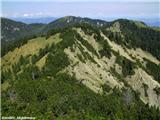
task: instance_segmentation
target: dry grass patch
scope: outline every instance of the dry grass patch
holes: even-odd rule
[[[8,52],[2,59],[2,67],[3,69],[7,69],[10,68],[13,63],[17,63],[19,61],[21,54],[24,58],[25,57],[29,55],[33,55],[38,54],[39,50],[39,49],[43,49],[47,46],[45,45],[51,45],[53,43],[57,44],[57,43],[61,41],[60,36],[59,38],[60,34],[55,34],[57,35],[52,36],[46,40],[45,37],[39,37],[29,40],[28,43],[27,43],[19,48],[17,48],[13,51]]]

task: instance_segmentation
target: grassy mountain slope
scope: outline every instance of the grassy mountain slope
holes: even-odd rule
[[[54,30],[44,37],[35,37],[37,38],[26,40],[29,41],[14,50],[9,52],[2,57],[2,115],[6,116],[10,115],[21,116],[25,115],[34,116],[38,119],[49,119],[68,120],[72,119],[79,120],[83,119],[88,120],[92,119],[99,120],[116,120],[120,119],[125,120],[133,120],[158,119],[160,114],[159,107],[160,109],[160,83],[159,78],[160,60],[158,59],[149,52],[140,47],[130,45],[130,47],[126,44],[124,31],[122,31],[121,22],[114,22],[114,23],[98,29],[92,25],[86,24],[81,24],[70,26],[64,29]],[[111,37],[112,32],[113,33],[121,37]]]
[[[20,47],[15,49],[14,51],[10,52],[4,56],[3,55],[2,63],[2,67],[7,68],[5,69],[10,68],[11,68],[12,65],[17,63],[22,55],[24,57],[29,57],[35,55],[37,55],[40,49],[45,49],[47,45],[48,47],[50,46],[54,43],[56,43],[60,41],[61,41],[59,37],[59,34],[56,34],[56,35],[47,39],[44,37],[38,37],[34,39],[29,40],[28,43],[27,43]]]

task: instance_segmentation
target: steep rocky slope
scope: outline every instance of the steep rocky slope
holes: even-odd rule
[[[139,60],[141,65],[145,67],[145,62],[144,58],[156,64],[160,64],[160,61],[147,52],[139,48],[135,50],[122,47],[114,42],[110,40],[102,33],[101,34],[102,40],[104,37],[104,41],[108,46],[111,50],[109,51],[111,55],[109,57],[105,56],[101,56],[99,50],[103,49],[101,44],[94,38],[95,34],[89,35],[85,33],[85,31],[80,28],[72,28],[81,39],[86,42],[83,43],[80,39],[76,38],[74,40],[74,44],[64,49],[65,54],[66,54],[71,62],[71,64],[63,70],[67,72],[71,75],[75,75],[76,78],[88,87],[94,91],[98,93],[102,93],[102,85],[106,83],[112,88],[116,87],[120,88],[127,87],[125,84],[129,85],[131,88],[140,93],[141,100],[152,105],[156,105],[158,108],[160,105],[160,98],[158,94],[153,89],[160,86],[160,84],[150,75],[135,62]],[[25,56],[37,54],[39,49],[44,49],[46,45],[52,43],[61,38],[57,38],[55,34],[55,36],[51,37],[47,40],[44,38],[37,38],[32,40],[28,43],[21,47],[5,55],[2,59],[2,67],[8,68],[8,65],[11,65],[17,62],[20,56]],[[117,62],[118,57],[122,57],[127,60],[133,63],[134,67],[134,74],[132,75],[123,76],[122,69],[122,65]],[[122,76],[124,81],[121,81],[116,74]],[[144,83],[147,87],[146,92],[147,96],[144,95],[145,93]],[[46,62],[42,62],[44,67]],[[41,48],[41,41],[43,46]],[[44,61],[46,59],[40,58]]]
[[[86,86],[85,90],[89,88],[95,96],[98,96],[98,101],[105,101],[110,96],[118,96],[117,101],[120,99],[120,110],[123,105],[123,109],[127,111],[130,109],[132,113],[134,109],[139,110],[148,109],[154,107],[160,109],[160,81],[159,77],[160,65],[159,54],[153,51],[150,54],[151,49],[146,48],[147,50],[140,46],[127,42],[126,37],[127,35],[122,31],[123,25],[120,21],[115,21],[112,25],[108,25],[98,29],[88,24],[81,24],[70,26],[64,29],[52,30],[47,36],[32,38],[25,44],[7,53],[1,58],[2,64],[2,93],[4,101],[2,102],[3,106],[10,106],[3,110],[3,114],[8,114],[7,110],[14,114],[10,107],[15,106],[14,110],[18,111],[22,108],[25,112],[32,111],[29,107],[34,107],[29,105],[32,105],[31,99],[35,100],[35,105],[39,99],[52,104],[52,99],[60,101],[61,103],[74,104],[70,106],[74,110],[79,110],[82,104],[78,108],[74,106],[78,99],[77,96],[85,95],[84,92],[75,94],[74,92],[79,89],[80,92],[83,87],[81,85]],[[64,112],[62,106],[54,106],[52,111],[58,118],[57,114],[64,117],[67,112]],[[41,85],[38,81],[42,82],[46,86],[42,89],[43,91],[40,96],[37,90],[33,91],[31,89],[40,89],[38,88],[29,87],[31,84],[36,85]],[[106,115],[109,119],[113,109],[111,106],[110,110],[103,108],[105,113],[101,116]],[[141,115],[136,115],[140,117],[126,118],[124,112],[122,116],[116,113],[119,118],[126,119],[141,119]],[[28,91],[32,91],[35,96],[38,94],[35,99],[34,96],[30,97]],[[158,118],[159,112],[158,110],[153,111],[155,112],[154,117]],[[98,108],[106,105],[105,102],[101,104],[98,102]],[[56,96],[56,94],[62,95],[64,97],[60,99]],[[68,98],[68,97],[72,91],[74,97]],[[53,88],[48,83],[54,81]],[[72,103],[68,103],[68,99],[73,99]],[[70,90],[72,83],[75,90]],[[61,114],[55,112],[60,109],[62,112]],[[144,105],[146,107],[151,106],[148,108],[140,108]],[[73,84],[72,77],[76,80]],[[92,101],[92,99],[84,97],[84,99],[88,99]],[[50,94],[52,95],[47,98],[45,97]],[[111,101],[116,101],[115,98],[110,100]],[[134,38],[141,38],[139,35]],[[90,111],[90,106],[86,111]],[[147,29],[143,26],[140,26],[144,29]],[[114,116],[113,119],[119,119]],[[144,44],[142,40],[140,44]],[[24,87],[25,83],[28,87]],[[16,105],[20,102],[20,106]],[[138,114],[138,110],[137,112],[133,114]],[[154,33],[157,33],[156,29]],[[133,38],[127,40],[133,40]],[[105,100],[102,100],[103,96]],[[46,93],[45,91],[50,90]],[[27,94],[25,97],[24,93]],[[90,97],[89,93],[87,96]],[[37,113],[41,115],[38,111]],[[62,87],[65,86],[65,89]],[[64,81],[60,80],[64,79]]]

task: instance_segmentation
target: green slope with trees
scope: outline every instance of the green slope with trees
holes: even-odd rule
[[[45,34],[46,40],[57,33],[60,33],[60,38],[63,40],[56,44],[54,43],[50,46],[40,49],[37,55],[29,56],[21,56],[19,62],[13,65],[12,64],[12,68],[5,71],[2,70],[2,78],[1,83],[3,87],[3,91],[1,92],[2,98],[2,116],[32,116],[39,120],[81,120],[158,120],[160,117],[160,111],[157,107],[146,104],[140,99],[139,93],[135,91],[129,86],[127,86],[121,89],[115,87],[111,88],[107,83],[101,86],[103,90],[102,94],[95,93],[83,84],[74,76],[69,75],[69,73],[65,71],[65,68],[71,65],[71,61],[68,57],[64,51],[64,49],[71,47],[75,44],[75,39],[88,49],[89,52],[93,53],[97,58],[102,57],[110,58],[112,54],[118,54],[113,52],[108,44],[100,34],[100,32],[96,29],[97,27],[87,24],[82,23],[76,25],[58,29],[51,30],[46,36]],[[116,63],[122,67],[122,76],[117,73],[112,69],[113,74],[118,77],[122,80],[129,75],[135,74],[134,71],[137,65],[129,60],[119,55],[115,55],[116,57]],[[89,35],[95,34],[94,38],[98,43],[102,45],[102,49],[99,51],[97,51],[74,30],[73,31],[73,27],[81,27],[84,32]],[[156,73],[156,69],[158,72],[160,67],[149,61],[148,61],[147,65],[148,71],[151,75],[155,75],[156,78],[159,78],[159,74]],[[85,49],[79,46],[81,53],[83,54],[79,56],[84,64],[86,59],[96,64],[93,57],[83,50]],[[107,32],[106,30],[100,29],[112,40],[116,41],[127,46],[125,42],[121,41],[121,39],[115,35],[111,36],[112,32]],[[40,69],[35,65],[44,55],[47,55],[45,65]],[[155,40],[155,43],[159,41],[154,36],[156,36],[158,31],[149,30],[149,35],[153,35],[153,40]],[[126,31],[128,32],[126,36],[129,34],[130,36],[134,35],[138,37],[131,40],[135,40],[143,38],[142,35],[136,35],[139,33],[129,33],[130,31]],[[23,46],[28,39],[23,42],[13,44],[11,51],[18,46],[20,47]],[[130,43],[130,47],[139,47],[136,43]],[[159,54],[155,52],[156,50],[152,52],[158,59]],[[145,50],[148,51],[154,49],[147,46]],[[157,87],[154,91],[159,95],[159,88]],[[144,44],[144,40],[142,40],[140,45]],[[139,31],[144,33],[143,29]],[[82,56],[86,56],[83,59]],[[133,31],[135,29],[133,26]],[[131,30],[132,28],[127,28]]]

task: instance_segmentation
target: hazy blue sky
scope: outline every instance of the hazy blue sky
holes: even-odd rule
[[[118,2],[118,0],[35,0],[32,2],[33,0],[15,0],[17,1],[11,0],[2,0],[2,11],[1,16],[8,17],[45,17],[49,16],[56,17],[68,16],[69,15],[87,17],[98,18],[117,17],[117,18],[138,17],[158,18],[159,14],[160,16],[160,11],[159,7],[160,3],[156,0],[121,0],[121,2]]]

